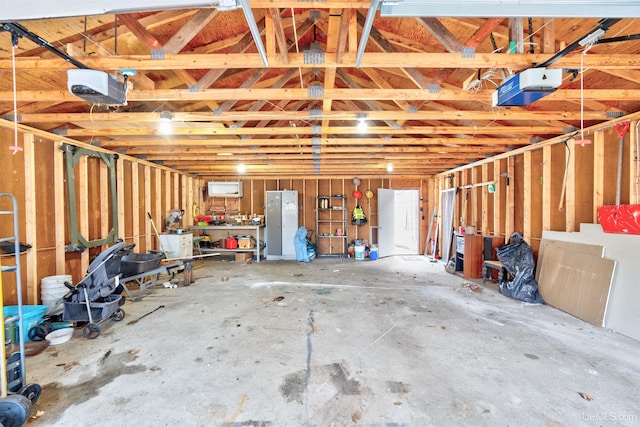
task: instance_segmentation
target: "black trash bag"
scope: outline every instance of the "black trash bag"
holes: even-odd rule
[[[502,294],[515,299],[529,303],[544,303],[538,292],[538,286],[534,276],[535,266],[532,249],[524,240],[522,235],[518,232],[511,234],[509,244],[496,249],[497,258],[502,263],[512,280],[507,280],[507,277],[503,278],[499,285],[499,290]]]

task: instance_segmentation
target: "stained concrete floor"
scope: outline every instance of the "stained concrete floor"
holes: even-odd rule
[[[546,305],[527,305],[500,295],[495,285],[485,285],[482,291],[471,291],[463,278],[445,273],[442,265],[418,256],[398,256],[374,261],[323,258],[307,264],[290,261],[272,261],[246,264],[210,259],[193,272],[195,283],[175,289],[159,288],[156,293],[122,306],[128,312],[123,322],[104,322],[100,337],[88,341],[77,332],[73,339],[27,359],[27,381],[43,385],[43,393],[33,409],[29,425],[36,426],[559,426],[628,426],[640,424],[640,342],[589,324]]]

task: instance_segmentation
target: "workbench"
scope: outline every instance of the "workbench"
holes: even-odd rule
[[[212,241],[224,239],[230,236],[243,235],[250,235],[254,237],[255,241],[255,248],[238,248],[234,249],[218,248],[199,248],[204,253],[212,252],[221,253],[228,252],[232,253],[247,252],[253,253],[256,262],[260,262],[261,254],[263,250],[261,243],[264,239],[264,225],[210,225],[206,226],[192,226],[190,230],[194,233],[203,233],[209,235]]]

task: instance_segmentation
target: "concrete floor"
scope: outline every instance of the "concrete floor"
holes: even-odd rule
[[[239,263],[210,259],[194,273],[194,284],[176,289],[159,288],[156,293],[122,306],[128,313],[122,322],[105,321],[100,337],[88,341],[78,332],[71,341],[27,358],[27,382],[43,385],[42,395],[32,410],[31,426],[539,426],[628,426],[640,424],[640,342],[593,326],[549,306],[524,304],[498,294],[496,286],[487,284],[482,291],[470,291],[461,277],[445,273],[442,265],[418,256],[400,256],[372,261],[322,258],[307,264],[290,261]],[[161,305],[165,307],[140,318]]]

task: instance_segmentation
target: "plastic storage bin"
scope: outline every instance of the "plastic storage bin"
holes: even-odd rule
[[[23,341],[25,342],[29,341],[28,334],[29,329],[38,324],[42,319],[46,311],[48,305],[23,305],[23,309],[22,324],[24,328],[24,334]],[[18,310],[18,306],[6,306],[3,308],[3,312],[5,319],[5,325],[7,322],[7,317],[17,317],[19,312]],[[16,319],[15,326],[15,337],[6,337],[6,339],[10,339],[14,342],[18,342],[19,336],[19,330]]]

